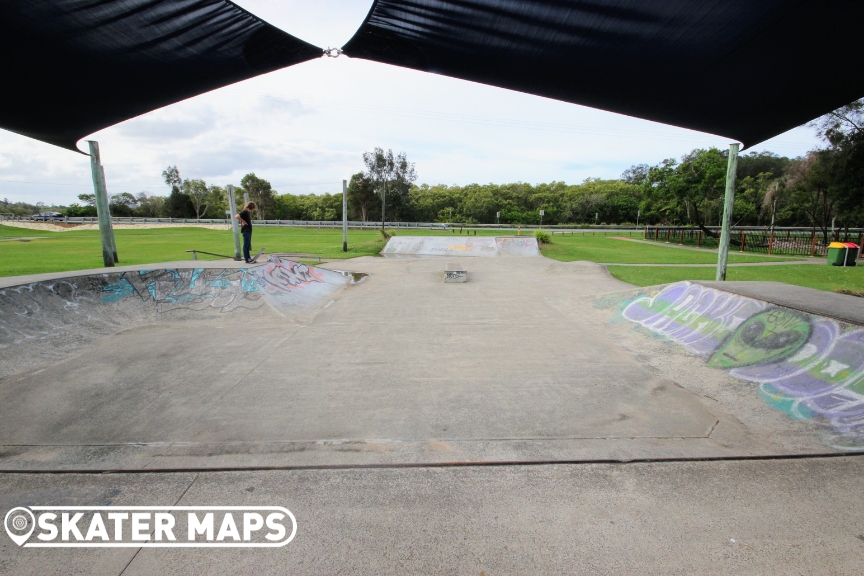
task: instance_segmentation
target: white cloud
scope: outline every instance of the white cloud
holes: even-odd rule
[[[419,182],[457,184],[497,182],[580,182],[588,177],[614,178],[634,163],[656,163],[667,157],[678,157],[696,147],[728,146],[728,139],[497,88],[341,56],[336,59],[322,58],[192,98],[106,129],[87,138],[99,140],[110,192],[133,191],[167,193],[160,174],[167,165],[177,165],[185,178],[201,178],[216,184],[239,183],[241,176],[251,171],[271,181],[281,193],[339,192],[341,180],[363,169],[361,153],[376,146],[406,151],[418,170]],[[0,130],[0,198],[68,204],[90,189],[90,158]],[[240,3],[283,29],[322,47],[343,45],[363,20],[371,2],[245,0]],[[811,129],[799,128],[757,147],[794,157],[819,144]],[[49,183],[16,184],[7,180]]]

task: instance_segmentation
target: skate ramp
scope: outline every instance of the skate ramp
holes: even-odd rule
[[[795,420],[811,424],[830,446],[846,449],[864,449],[864,331],[862,327],[690,282],[681,282],[640,291],[620,305],[620,318],[652,334],[669,340],[700,359],[706,367],[725,372],[737,382],[739,391],[750,390],[770,406]]]
[[[250,268],[205,268],[140,270],[56,279],[8,287],[0,290],[0,376],[13,372],[19,367],[65,355],[97,338],[139,326],[173,320],[214,318],[240,311],[250,314],[266,305],[285,318],[294,318],[307,314],[355,279],[351,275],[273,257],[269,262]]]
[[[450,256],[485,257],[508,256],[540,256],[539,247],[536,239],[531,237],[496,237],[482,236],[466,237],[426,236],[393,236],[381,252],[384,257],[411,257]]]
[[[751,370],[764,364],[720,365],[724,352],[740,360],[753,357],[723,344],[738,328],[764,320],[765,304],[733,302],[690,292],[660,294],[666,287],[639,290],[610,277],[603,266],[586,262],[553,262],[544,258],[519,259],[520,278],[513,280],[513,262],[507,258],[476,258],[471,265],[472,282],[460,284],[441,283],[441,260],[432,258],[392,259],[365,257],[338,263],[341,269],[370,274],[360,285],[345,285],[346,275],[277,262],[272,269],[215,270],[136,271],[145,281],[116,274],[29,287],[42,292],[30,316],[48,319],[1,358],[19,358],[18,370],[0,378],[0,468],[10,470],[108,470],[324,466],[474,462],[518,462],[801,455],[856,449],[856,428],[839,413],[824,421],[780,409],[760,394],[760,383],[729,376],[732,370]],[[803,338],[800,317],[785,318],[792,334],[770,339],[771,361],[799,362],[806,350],[791,351]],[[676,307],[696,313],[691,302],[704,302],[707,312],[693,326],[702,339],[652,316]],[[830,352],[816,369],[844,379],[843,358]],[[748,327],[744,344],[764,338]],[[324,281],[314,282],[304,274],[320,274]],[[77,353],[63,356],[58,343]],[[821,319],[809,319],[811,332]]]

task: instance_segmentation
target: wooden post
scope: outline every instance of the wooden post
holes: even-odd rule
[[[698,232],[697,243],[697,247],[700,247],[701,249],[702,232],[700,229]]]
[[[746,232],[742,231],[741,241],[740,250],[742,252],[744,252],[746,239]]]
[[[681,234],[680,245],[684,245],[685,230],[683,229],[682,228]]]
[[[233,236],[235,252],[234,259],[238,261],[241,260],[241,256],[240,233],[237,219],[234,217],[237,213],[234,186],[229,184],[226,187],[229,205],[229,220],[231,224]]]
[[[772,233],[769,239],[768,254],[768,255],[772,255],[774,239],[774,234]]]
[[[727,168],[723,215],[720,240],[718,250],[718,260],[715,279],[717,281],[725,281],[728,258],[728,254],[730,238],[731,221],[734,204],[735,183],[737,168],[737,158],[740,145],[737,142],[730,145]]]
[[[93,182],[102,248],[104,267],[113,267],[115,263],[114,250],[111,240],[111,221],[109,207],[101,165],[98,142],[94,141],[88,141],[90,151],[91,165],[91,174]]]
[[[667,230],[667,236],[666,243],[669,243],[671,238],[671,228],[670,228],[668,229]]]
[[[348,219],[347,196],[347,181],[343,179],[342,183],[343,185],[342,212],[343,210],[343,253],[348,251],[347,237],[348,231]]]
[[[815,231],[812,236],[811,255],[811,257],[815,257],[816,245],[816,236]]]

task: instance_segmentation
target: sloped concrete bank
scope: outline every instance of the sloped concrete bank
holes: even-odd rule
[[[736,380],[756,386],[756,393],[767,403],[794,419],[813,423],[823,428],[831,445],[843,449],[864,449],[864,327],[790,308],[693,282],[679,282],[601,297],[596,304],[616,310],[612,321],[632,323],[647,332],[673,342],[701,359],[707,367],[723,370]],[[743,287],[735,286],[736,293]]]

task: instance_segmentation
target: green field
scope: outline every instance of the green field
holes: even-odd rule
[[[608,236],[595,234],[554,235],[553,244],[542,247],[544,256],[562,261],[584,260],[613,264],[609,269],[616,278],[641,286],[654,285],[683,280],[709,280],[714,278],[714,268],[674,267],[670,266],[642,267],[613,266],[619,264],[714,264],[717,253],[678,249],[660,244],[645,244],[616,239],[612,232]],[[97,268],[102,267],[99,231],[46,232],[4,225],[3,232],[6,238],[39,237],[28,241],[8,240],[0,243],[0,276],[7,276]],[[192,259],[187,250],[194,249],[223,254],[233,254],[232,232],[189,227],[177,228],[115,230],[121,265],[153,263]],[[377,230],[349,231],[349,253],[341,251],[341,231],[329,229],[257,227],[253,237],[254,252],[264,245],[268,253],[283,252],[316,255],[328,260],[378,254],[385,244]],[[841,268],[812,265],[777,266],[729,268],[728,279],[778,281],[825,290],[843,289],[858,292],[864,290],[864,268]],[[732,252],[729,263],[774,262],[784,259],[750,254],[739,254]],[[448,232],[398,231],[405,235],[459,235]],[[480,231],[478,235],[503,234],[495,231]]]
[[[8,241],[0,243],[0,276],[66,271],[103,267],[99,231],[42,232],[37,230],[17,229],[4,226],[7,233],[13,230],[16,236],[45,236],[28,242]],[[189,227],[189,228],[138,229],[114,230],[121,265],[188,260],[193,256],[185,251],[192,249],[229,255],[233,254],[232,232]],[[253,246],[256,252],[262,245],[270,252],[287,252],[319,255],[328,259],[377,254],[384,245],[377,231],[352,231],[350,235],[349,253],[343,253],[341,231],[294,228],[260,228],[254,229]],[[201,260],[211,257],[200,255]]]
[[[576,234],[572,236],[566,235],[553,235],[553,244],[542,247],[542,252],[547,257],[562,261],[586,260],[601,263],[634,264],[638,263],[651,264],[705,264],[716,263],[717,257],[716,252],[691,250],[658,244],[647,244],[622,240],[609,236]],[[748,254],[738,254],[731,252],[729,259],[729,263],[770,262],[787,259]],[[642,233],[636,233],[635,237],[641,238]]]

